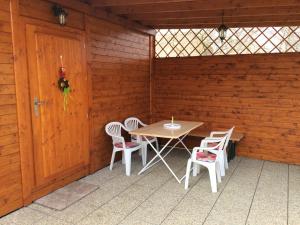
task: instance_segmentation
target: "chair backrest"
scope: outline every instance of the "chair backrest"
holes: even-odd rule
[[[200,147],[212,147],[214,151],[215,150],[222,150],[226,149],[224,148],[225,146],[228,134],[226,134],[226,135],[222,137],[218,137],[211,139],[203,139],[201,142]]]
[[[122,129],[127,130],[123,125],[122,123],[118,122],[110,122],[105,126],[105,130],[108,135],[112,137],[113,144],[120,142],[124,143],[124,138],[122,136]]]
[[[224,149],[227,149],[228,145],[229,142],[232,135],[233,131],[235,127],[234,125],[232,128],[227,131],[227,137],[224,147]]]
[[[137,129],[141,126],[145,126],[147,125],[142,122],[142,121],[135,117],[131,117],[127,118],[124,122],[124,124],[127,130],[131,131]]]
[[[226,150],[226,142],[228,139],[228,135],[227,135],[220,139],[219,143],[218,141],[218,145],[214,148],[218,149],[217,158],[218,161],[220,159],[220,155],[223,153],[220,153]]]
[[[227,149],[228,145],[229,142],[232,135],[233,131],[235,127],[233,125],[233,127],[226,131],[215,131],[211,132],[211,136],[213,136],[215,134],[219,135],[216,137],[225,137],[226,135],[226,140],[224,144],[224,149]]]

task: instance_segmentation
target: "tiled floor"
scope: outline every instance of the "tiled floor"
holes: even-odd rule
[[[126,225],[210,225],[291,225],[300,225],[300,166],[275,163],[244,158],[237,158],[230,162],[230,167],[219,186],[218,193],[211,193],[209,179],[206,169],[202,170],[199,176],[191,177],[189,190],[185,191],[183,185],[176,182],[164,165],[159,164],[141,176],[136,174],[141,168],[139,157],[135,159],[132,168],[132,176],[126,178],[124,168],[118,161],[112,172],[106,168],[94,174],[84,178],[80,181],[98,185],[100,188],[63,211],[56,211],[34,204],[10,214],[0,219],[0,225],[111,225],[115,224]],[[184,174],[187,157],[187,153],[177,149],[167,159],[178,174]]]

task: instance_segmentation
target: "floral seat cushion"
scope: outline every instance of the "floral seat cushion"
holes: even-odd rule
[[[127,148],[133,148],[138,146],[139,144],[135,142],[125,142],[126,149]],[[118,148],[123,148],[122,142],[117,142],[119,143],[115,143],[114,146]]]
[[[203,152],[197,152],[196,157],[197,160],[209,162],[214,162],[216,159],[216,155],[211,153]]]

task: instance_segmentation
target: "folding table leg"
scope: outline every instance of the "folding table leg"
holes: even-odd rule
[[[164,146],[160,151],[156,150],[155,148],[149,140],[145,137],[145,138],[151,147],[152,147],[156,154],[156,156],[154,156],[138,174],[140,175],[142,173],[151,167],[155,164],[161,160],[159,160],[156,162],[152,164],[151,164],[155,159],[159,157],[158,154],[159,156],[161,152],[162,153],[164,150],[173,139],[170,139]]]

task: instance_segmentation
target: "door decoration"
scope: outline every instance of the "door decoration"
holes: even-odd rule
[[[64,106],[64,111],[68,110],[67,109],[69,98],[71,90],[70,87],[69,82],[66,78],[66,71],[63,65],[63,58],[61,55],[60,58],[61,65],[59,69],[59,73],[58,86],[59,90],[63,93],[64,99],[63,108]]]

